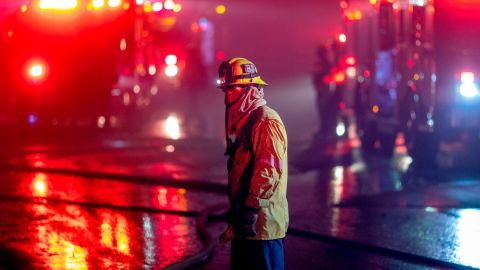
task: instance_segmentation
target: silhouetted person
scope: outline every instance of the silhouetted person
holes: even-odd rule
[[[316,139],[326,139],[335,135],[335,129],[337,121],[338,105],[339,101],[338,99],[339,91],[334,83],[334,79],[337,59],[336,43],[327,43],[319,47],[317,51],[317,55],[314,67],[313,77],[313,81],[316,93],[316,105],[319,119],[318,130],[316,135]]]

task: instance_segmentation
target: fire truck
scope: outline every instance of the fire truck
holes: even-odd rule
[[[0,51],[1,57],[2,94],[8,114],[17,116],[15,122],[19,125],[49,127],[53,126],[118,127],[126,124],[130,117],[133,123],[139,122],[137,112],[154,103],[160,91],[167,89],[177,89],[183,84],[187,69],[195,60],[191,48],[195,49],[199,41],[193,36],[191,20],[185,23],[181,15],[182,5],[171,0],[155,1],[131,0],[33,0],[6,19],[2,32]]]
[[[459,140],[469,141],[478,140],[480,121],[480,98],[477,79],[480,71],[480,28],[475,26],[480,25],[480,0],[353,0],[340,2],[343,19],[343,33],[347,38],[344,44],[344,54],[357,60],[353,76],[348,77],[356,83],[349,92],[349,105],[355,112],[355,117],[363,147],[379,149],[391,153],[395,139],[400,134],[404,135],[410,153],[420,160],[432,160],[441,142]]]

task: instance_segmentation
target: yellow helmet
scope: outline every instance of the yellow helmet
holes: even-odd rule
[[[219,79],[217,82],[218,87],[224,87],[230,85],[242,85],[255,84],[265,86],[269,85],[264,81],[262,80],[258,73],[256,66],[252,62],[245,58],[236,57],[238,58],[232,58],[227,61],[222,62],[218,69],[219,75]]]

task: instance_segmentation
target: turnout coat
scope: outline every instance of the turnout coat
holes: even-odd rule
[[[270,240],[284,238],[289,222],[288,204],[286,196],[288,173],[287,137],[284,125],[279,115],[272,109],[264,105],[251,112],[246,121],[240,129],[231,148],[226,153],[229,157],[227,166],[228,172],[229,197],[230,203],[229,216],[235,216],[242,205],[259,209],[259,214],[256,226],[256,235],[247,239],[254,240]]]

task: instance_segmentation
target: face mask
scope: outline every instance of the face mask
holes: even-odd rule
[[[232,87],[230,89],[224,88],[223,92],[225,93],[225,105],[228,107],[232,106],[240,100],[245,92],[246,88],[243,88],[239,86],[236,86]]]

